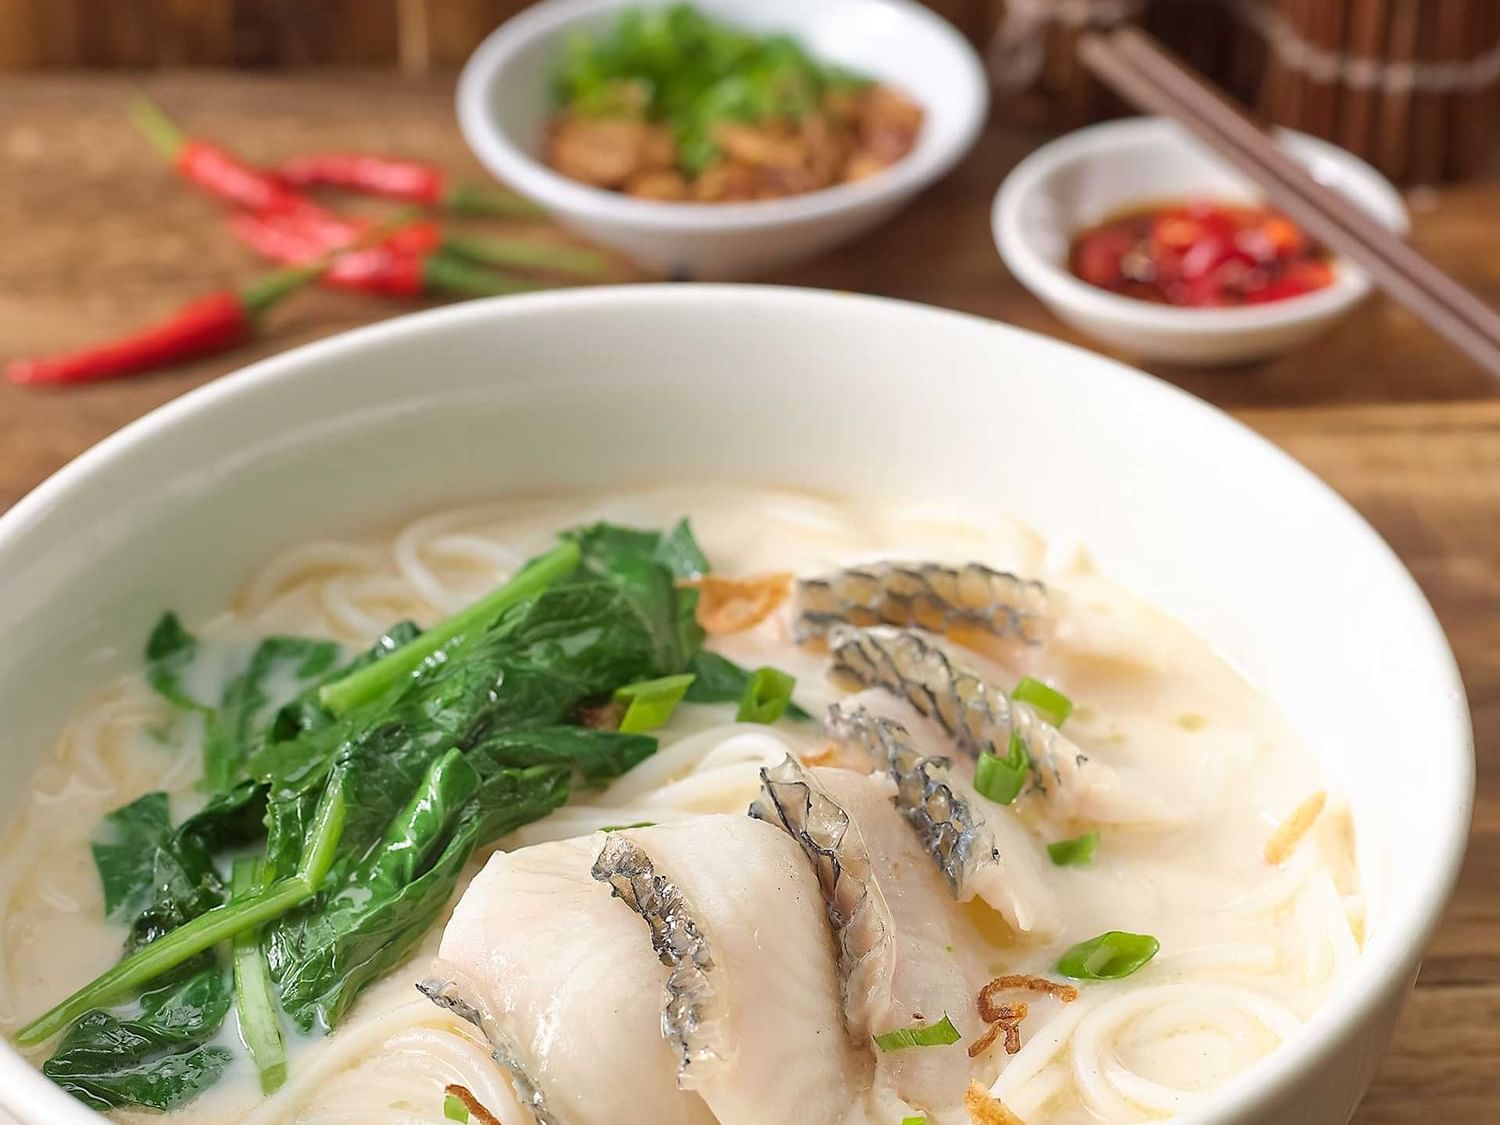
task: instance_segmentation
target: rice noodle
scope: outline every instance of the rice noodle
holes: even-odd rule
[[[1178,1112],[1200,1096],[1202,1092],[1169,1087],[1136,1074],[1119,1058],[1120,1038],[1131,1022],[1148,1013],[1159,1012],[1167,1005],[1186,1002],[1194,1006],[1190,1019],[1229,1021],[1210,1025],[1226,1031],[1241,1014],[1258,1021],[1280,1040],[1293,1035],[1301,1024],[1294,1014],[1267,998],[1243,988],[1204,982],[1166,984],[1122,992],[1091,1010],[1078,1024],[1071,1047],[1075,1082],[1090,1110],[1107,1120],[1132,1120],[1139,1116],[1141,1109],[1167,1114]]]

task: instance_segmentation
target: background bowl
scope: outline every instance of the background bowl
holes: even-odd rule
[[[989,86],[975,51],[951,25],[913,0],[698,0],[695,5],[710,15],[760,33],[782,32],[792,35],[815,56],[896,85],[923,107],[926,117],[915,149],[891,168],[866,180],[789,198],[745,203],[707,204],[647,201],[585,185],[550,170],[538,156],[545,121],[552,109],[548,94],[548,75],[570,32],[611,27],[622,8],[661,5],[671,0],[546,0],[507,21],[481,44],[464,69],[457,91],[458,116],[466,141],[490,171],[593,241],[620,250],[640,264],[678,278],[723,279],[750,277],[818,254],[882,222],[959,160],[973,144],[986,117]]]
[[[1168,119],[1138,118],[1097,125],[1069,134],[1033,152],[1008,175],[996,197],[991,220],[997,248],[1010,271],[1063,321],[1110,346],[1140,358],[1195,364],[1231,364],[1288,351],[1328,328],[1370,291],[1366,274],[1345,261],[1335,260],[1335,283],[1320,291],[1263,305],[1218,309],[1191,309],[1158,305],[1114,294],[1083,282],[1068,271],[1069,242],[1077,232],[1127,207],[1195,196],[1254,202],[1261,197],[1258,187]],[[1336,188],[1386,226],[1405,234],[1408,216],[1396,188],[1369,165],[1340,148],[1302,133],[1278,131],[1279,142],[1323,183]]]
[[[1411,577],[1366,523],[1307,471],[1233,420],[1167,385],[1087,352],[985,320],[890,301],[787,289],[647,285],[478,301],[390,321],[283,354],[186,395],[116,434],[58,473],[0,519],[0,706],[7,728],[0,746],[0,824],[14,812],[33,770],[73,707],[111,675],[134,666],[152,620],[169,605],[190,621],[212,615],[268,556],[293,543],[495,493],[697,479],[807,487],[893,501],[923,497],[1004,507],[1054,540],[1086,542],[1103,571],[1201,632],[1276,701],[1353,808],[1371,913],[1364,957],[1297,1037],[1177,1123],[1321,1125],[1345,1121],[1373,1074],[1461,860],[1472,793],[1472,747],[1461,682],[1443,635]],[[0,1047],[0,1105],[28,1125],[99,1125],[100,1119],[47,1082],[9,1048]]]

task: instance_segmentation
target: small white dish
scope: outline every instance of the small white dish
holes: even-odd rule
[[[660,5],[670,0],[546,0],[505,22],[481,44],[464,68],[457,90],[458,121],[471,148],[490,171],[595,242],[618,249],[642,265],[677,278],[726,279],[750,277],[812,257],[877,225],[953,166],[973,146],[987,114],[988,88],[982,65],[971,46],[950,24],[913,0],[695,0],[706,14],[760,33],[787,32],[817,57],[895,85],[921,105],[927,115],[915,149],[891,168],[869,179],[783,199],[729,204],[674,203],[643,200],[579,183],[549,169],[537,154],[551,106],[547,75],[569,35],[578,30],[609,28],[624,8]]]
[[[1258,187],[1167,118],[1135,118],[1087,127],[1042,147],[1021,162],[1003,182],[993,204],[992,229],[998,250],[1013,275],[1065,322],[1110,347],[1135,357],[1177,363],[1228,365],[1267,357],[1293,349],[1327,329],[1366,295],[1371,286],[1366,274],[1346,261],[1336,258],[1334,284],[1313,293],[1263,305],[1214,309],[1176,308],[1121,296],[1090,285],[1068,272],[1070,240],[1081,230],[1131,205],[1194,196],[1251,202],[1262,197]],[[1301,133],[1282,130],[1277,141],[1310,170],[1318,181],[1339,191],[1387,227],[1405,234],[1409,216],[1395,187],[1365,162],[1336,146]]]

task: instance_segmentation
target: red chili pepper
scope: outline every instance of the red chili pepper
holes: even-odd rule
[[[1105,221],[1077,235],[1070,250],[1069,268],[1083,280],[1118,294],[1180,306],[1219,307],[1279,300],[1327,286],[1334,275],[1323,251],[1285,217],[1265,207],[1207,200],[1191,200],[1181,205],[1142,208]]]
[[[422,253],[441,249],[453,257],[494,266],[537,270],[595,279],[608,270],[608,260],[595,250],[531,239],[460,236],[449,235],[430,221],[415,221],[399,228],[389,241],[399,251]],[[346,245],[367,233],[371,226],[367,220],[350,219],[308,203],[299,209],[278,211],[257,216],[265,222],[253,225],[238,217],[229,220],[239,238],[271,260],[285,264],[306,261]]]
[[[276,170],[283,184],[298,188],[325,186],[441,208],[460,213],[511,216],[537,215],[540,208],[512,192],[483,185],[451,182],[445,170],[428,162],[358,153],[331,152],[310,154],[289,159]]]
[[[513,292],[539,287],[522,279],[468,265],[465,259],[503,265],[514,264],[562,272],[595,273],[607,262],[594,251],[517,239],[456,239],[445,236],[433,222],[419,221],[398,228],[378,248],[420,259],[418,271],[426,270],[428,279],[418,286],[408,277],[409,269],[393,262],[386,267],[393,277],[382,280],[379,255],[368,251],[336,261],[325,274],[324,284],[332,288],[355,289],[385,296],[412,296],[427,290],[443,290],[472,295]],[[228,220],[233,235],[269,260],[283,264],[306,263],[328,252],[331,240],[335,248],[368,233],[368,224],[325,213],[309,220],[307,211],[235,215]]]
[[[153,102],[143,97],[132,103],[131,113],[138,126],[181,175],[223,200],[259,212],[293,210],[308,205],[297,192],[289,188],[276,177],[241,160],[225,148],[201,139],[189,137]]]
[[[231,231],[238,239],[272,262],[288,265],[309,263],[369,235],[375,224],[362,220],[351,220],[317,208],[311,211],[232,214],[228,220]],[[433,251],[443,245],[443,235],[434,222],[417,220],[396,228],[382,244],[398,252],[417,254]]]
[[[190,301],[167,319],[117,340],[52,357],[14,360],[6,367],[9,380],[21,385],[66,385],[98,381],[156,369],[225,351],[250,337],[260,316],[281,300],[316,277],[321,267],[300,267],[271,274],[240,290],[223,290]]]
[[[341,254],[326,269],[322,282],[330,287],[392,297],[413,297],[433,292],[477,296],[507,294],[539,288],[538,284],[491,269],[474,266],[452,255],[433,235],[436,229],[431,223],[420,222],[398,229],[378,245]],[[270,260],[292,265],[309,261],[320,251],[294,216],[279,213],[267,215],[236,214],[230,218],[230,228],[237,238]]]

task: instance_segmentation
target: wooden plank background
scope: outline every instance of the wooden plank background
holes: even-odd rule
[[[411,65],[452,66],[462,62],[486,33],[527,4],[527,0],[0,0],[0,69],[205,66],[254,67],[326,65],[393,65],[406,58]],[[1000,0],[928,0],[928,4],[977,41],[991,31],[1000,18]]]
[[[1009,50],[989,52],[1002,89],[996,105],[1011,118],[1074,125],[1118,113],[1124,106],[1092,80],[1076,57],[1077,39],[1087,24],[1136,17],[1174,49],[1272,121],[1336,141],[1399,181],[1425,183],[1467,179],[1490,168],[1500,125],[1500,80],[1461,94],[1440,95],[1403,89],[1381,93],[1312,77],[1295,52],[1273,50],[1244,14],[1258,12],[1315,50],[1365,58],[1460,62],[1475,59],[1500,44],[1500,0],[1248,0],[1252,7],[1230,7],[1245,0],[1151,0],[1090,8],[1072,0],[1040,0],[1041,23],[1004,0],[921,0],[978,45],[1009,44]],[[0,72],[88,68],[137,70],[195,67],[300,71],[315,67],[378,67],[417,77],[456,68],[491,30],[528,4],[529,0],[0,0]]]

